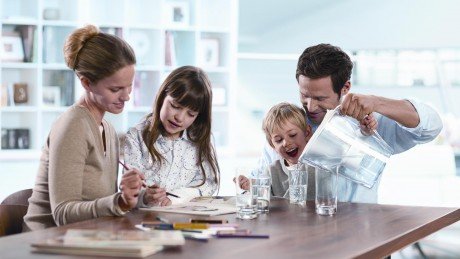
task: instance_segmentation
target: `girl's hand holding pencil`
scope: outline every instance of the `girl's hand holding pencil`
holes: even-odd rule
[[[144,195],[144,203],[147,204],[154,206],[154,205],[161,206],[167,206],[171,205],[171,201],[167,196],[168,194],[165,189],[160,187],[156,184],[153,184],[146,189]]]
[[[145,187],[146,189],[145,193],[144,194],[144,204],[163,206],[167,206],[172,204],[171,200],[166,196],[171,196],[173,197],[180,198],[180,197],[174,194],[168,192],[167,193],[165,189],[160,187],[156,184],[155,184],[148,186],[145,182],[145,178],[143,174],[137,171],[137,169],[132,170],[125,164],[120,161],[118,162],[123,166],[126,171],[124,175],[130,171],[134,171],[140,174],[142,179],[142,182],[141,187]],[[120,183],[120,190],[122,190],[122,187]],[[138,195],[137,193],[136,198]],[[136,201],[137,203],[137,198]]]

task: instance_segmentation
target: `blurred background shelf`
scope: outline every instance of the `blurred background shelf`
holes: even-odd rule
[[[8,40],[4,36],[14,35],[13,39],[18,39],[19,46],[14,46],[18,53],[11,53],[14,61],[2,57],[0,64],[0,82],[3,96],[0,111],[0,127],[3,132],[12,132],[16,129],[28,129],[28,149],[13,150],[5,145],[11,141],[2,135],[0,154],[0,161],[8,162],[22,159],[37,162],[42,147],[54,120],[82,95],[82,88],[74,73],[65,66],[62,49],[66,37],[75,29],[89,23],[95,24],[103,31],[125,38],[134,49],[138,60],[131,98],[121,115],[107,115],[107,119],[114,125],[119,134],[123,134],[151,111],[156,93],[166,76],[175,68],[185,65],[201,66],[209,75],[218,96],[214,109],[213,126],[217,147],[226,158],[233,154],[230,138],[233,133],[229,129],[232,109],[231,96],[232,80],[236,67],[236,49],[237,41],[235,23],[236,25],[238,3],[231,0],[102,0],[98,1],[80,0],[59,1],[55,0],[0,0],[0,28],[2,35],[2,41]],[[25,84],[26,98],[20,103],[15,102],[14,87],[18,84]],[[110,14],[101,11],[110,7]],[[222,10],[217,15],[214,10]],[[214,45],[208,45],[210,39]],[[14,133],[7,136],[14,137]]]

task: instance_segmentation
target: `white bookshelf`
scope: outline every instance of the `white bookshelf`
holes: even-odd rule
[[[53,122],[67,107],[81,96],[82,88],[72,71],[65,67],[62,49],[65,38],[75,29],[89,23],[94,24],[105,31],[121,36],[129,42],[136,52],[137,62],[135,82],[131,98],[122,114],[118,115],[107,114],[106,118],[112,123],[119,133],[124,133],[150,111],[157,91],[161,83],[172,70],[181,65],[194,65],[203,68],[208,74],[214,87],[220,96],[220,101],[213,106],[213,131],[218,153],[228,155],[233,153],[231,123],[234,100],[233,79],[236,75],[237,16],[238,1],[230,0],[101,0],[97,1],[83,0],[0,0],[0,29],[2,33],[13,31],[20,27],[34,28],[33,48],[34,52],[32,61],[26,62],[15,62],[0,60],[0,83],[5,87],[18,83],[26,83],[28,91],[28,102],[0,107],[0,129],[27,128],[30,132],[28,149],[0,149],[0,160],[29,159],[38,159],[43,144]],[[173,34],[174,42],[175,62],[171,65],[165,63],[166,32]],[[218,47],[211,54],[212,61],[205,63],[201,63],[204,43],[203,39],[211,39],[216,42]],[[44,104],[43,96],[56,88],[60,91],[59,100],[51,104]],[[168,20],[174,6],[180,8],[181,14],[175,23]]]

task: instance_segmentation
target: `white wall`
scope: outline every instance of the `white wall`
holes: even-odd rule
[[[23,161],[19,164],[17,160],[13,161],[1,161],[0,177],[1,181],[0,187],[0,202],[10,194],[20,190],[25,189],[33,188],[38,167],[38,161]]]
[[[329,43],[340,46],[344,49],[390,49],[460,47],[460,36],[458,32],[460,1],[452,0],[387,0],[383,1],[371,0],[353,0],[328,2],[327,6],[317,6],[317,1],[308,1],[296,2],[297,6],[282,6],[288,5],[290,1],[278,1],[279,7],[272,4],[272,8],[296,8],[304,12],[293,16],[276,25],[253,27],[253,32],[245,31],[246,35],[240,35],[240,48],[244,51],[294,53],[301,53],[306,46],[322,43]],[[259,22],[263,25],[262,18],[254,17],[255,23]],[[250,22],[252,21],[240,21],[240,23]],[[264,6],[259,7],[263,10]]]
[[[345,1],[323,0],[300,0],[278,1],[250,0],[252,1],[240,1],[239,52],[274,53],[286,53],[298,55],[307,47],[324,42],[339,46],[345,50],[408,49],[423,49],[460,48],[460,35],[457,28],[459,23],[457,12],[460,8],[460,0],[388,0],[384,1],[370,0],[349,0]],[[284,61],[289,64],[277,69],[282,61],[276,60],[254,60],[240,59],[238,65],[238,90],[249,97],[239,99],[241,111],[239,115],[248,117],[250,127],[260,129],[261,119],[244,113],[244,110],[257,109],[264,111],[269,107],[282,99],[299,104],[297,86],[294,76],[296,60]],[[431,87],[377,87],[370,85],[365,87],[353,86],[352,91],[357,93],[372,94],[398,99],[405,98],[413,98],[430,104],[443,114],[451,113],[460,117],[460,102],[456,101],[460,96],[460,89],[446,85]],[[255,134],[245,134],[247,130],[239,135],[248,139],[254,138]],[[249,105],[243,103],[245,99],[251,100]],[[257,146],[254,150],[261,149]]]

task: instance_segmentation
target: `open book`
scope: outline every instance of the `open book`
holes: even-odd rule
[[[32,244],[33,252],[62,254],[83,255],[117,256],[132,257],[143,257],[151,255],[161,250],[165,246],[177,246],[185,244],[184,238],[180,231],[166,231],[158,230],[145,232],[134,230],[108,231],[104,230],[76,229],[69,229],[64,236],[57,238],[45,240],[45,242]]]
[[[169,206],[161,207],[157,207],[141,208],[141,210],[146,210],[160,212],[165,212],[187,214],[196,215],[213,216],[236,213],[236,207],[234,197],[197,197],[188,202],[183,203]]]

